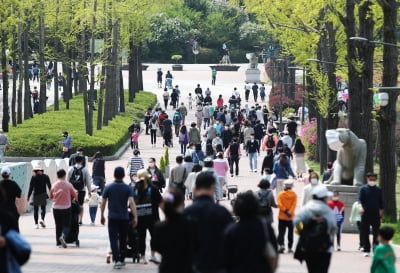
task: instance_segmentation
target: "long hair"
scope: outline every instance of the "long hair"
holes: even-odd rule
[[[180,189],[172,187],[170,187],[163,195],[163,197],[162,202],[160,206],[165,214],[167,221],[175,216],[179,215],[179,207],[184,205],[184,196]]]
[[[187,133],[187,129],[186,125],[182,125],[180,129],[180,133],[185,134]]]
[[[294,151],[296,153],[305,153],[305,148],[303,144],[302,143],[300,138],[297,138],[295,142]]]

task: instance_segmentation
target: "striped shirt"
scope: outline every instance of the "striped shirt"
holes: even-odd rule
[[[129,158],[128,166],[130,169],[130,174],[136,174],[138,170],[143,169],[144,167],[144,163],[142,158],[137,156],[134,156]]]

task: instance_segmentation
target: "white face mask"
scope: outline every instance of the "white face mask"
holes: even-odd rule
[[[370,181],[369,179],[368,183],[369,187],[370,185],[371,187],[376,185],[376,181]]]
[[[339,197],[335,196],[331,198],[333,199],[332,200],[336,201],[339,200]]]
[[[315,185],[318,184],[318,179],[314,178],[313,178],[310,180],[311,184]]]

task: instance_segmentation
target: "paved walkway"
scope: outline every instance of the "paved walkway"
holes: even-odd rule
[[[107,228],[99,224],[99,212],[96,221],[96,226],[90,226],[88,208],[86,204],[84,219],[80,231],[80,249],[76,248],[72,245],[66,249],[60,249],[55,246],[55,235],[54,222],[49,207],[46,219],[47,228],[37,230],[33,228],[34,224],[32,214],[23,215],[20,219],[21,232],[25,235],[32,245],[33,251],[29,263],[23,267],[23,272],[63,272],[68,273],[76,271],[83,272],[113,272],[112,265],[105,264],[105,257],[108,244]],[[178,84],[182,92],[183,100],[186,104],[186,97],[189,92],[193,92],[198,82],[204,89],[209,86],[213,93],[214,100],[221,93],[227,101],[228,96],[232,93],[233,87],[237,86],[239,91],[243,92],[244,73],[245,67],[241,68],[238,72],[218,72],[216,86],[210,87],[211,74],[209,67],[205,65],[184,65],[185,72],[173,72],[174,80],[173,85]],[[357,236],[353,234],[344,234],[342,240],[342,251],[333,254],[330,273],[339,273],[368,272],[372,258],[364,258],[361,253],[357,251]],[[261,174],[249,172],[248,158],[244,156],[240,162],[240,172],[239,177],[228,178],[228,184],[238,184],[240,191],[251,189],[255,189]],[[146,165],[148,157],[154,157],[158,159],[164,152],[161,138],[157,139],[157,148],[151,148],[150,137],[142,134],[139,140],[139,146]],[[305,264],[302,265],[289,254],[280,255],[279,273],[286,273],[307,272]],[[157,89],[156,78],[156,69],[161,66],[165,73],[169,66],[165,65],[150,65],[149,70],[144,72],[144,81],[145,89],[156,93],[161,101],[161,89]],[[119,160],[106,162],[106,169],[107,181],[111,181],[114,168],[118,166],[126,167],[128,159],[132,152],[129,148]],[[143,265],[133,264],[128,260],[127,266],[121,271],[148,272],[157,272],[157,267],[153,265]],[[175,158],[179,151],[178,139],[174,138],[174,148],[170,149],[170,166],[174,166]],[[300,195],[303,187],[302,183],[297,182],[294,189]],[[193,111],[189,115],[188,122],[194,120]],[[229,201],[223,201],[223,205],[229,208]],[[400,252],[397,248],[397,256],[400,257]],[[262,157],[259,157],[259,164],[261,164]],[[399,258],[396,266],[400,267]],[[172,114],[172,110],[168,110],[168,114]],[[88,167],[91,171],[91,163]],[[276,209],[273,214],[277,215]]]

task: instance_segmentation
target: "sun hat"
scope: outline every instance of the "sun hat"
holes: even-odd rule
[[[136,176],[137,174],[137,179],[140,180],[145,180],[151,177],[151,176],[146,169],[140,169],[139,171],[138,169]]]
[[[35,171],[43,171],[43,167],[41,166],[40,162],[36,162],[35,165],[34,165],[32,170]]]
[[[330,197],[333,196],[333,192],[329,191],[327,187],[324,185],[318,185],[314,187],[313,186],[312,192],[311,190],[312,195],[317,197],[318,198]]]
[[[3,174],[10,175],[11,173],[11,171],[9,167],[6,166],[1,169],[1,174]]]

